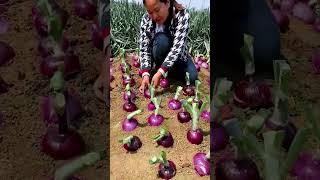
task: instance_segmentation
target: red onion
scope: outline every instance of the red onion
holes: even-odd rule
[[[190,121],[192,119],[190,113],[186,111],[182,111],[177,114],[177,118],[180,123],[186,123]]]
[[[134,67],[139,68],[140,67],[140,63],[138,61],[134,61],[133,64]]]
[[[200,109],[201,105],[202,107],[203,101],[200,99],[196,99],[194,97],[192,102],[196,103]]]
[[[156,108],[153,102],[149,102],[147,106],[148,111],[154,111]]]
[[[195,95],[195,91],[194,86],[191,86],[190,83],[189,72],[186,72],[186,77],[185,75],[186,81],[186,86],[184,86],[182,90],[183,90],[183,94],[186,96],[193,96]]]
[[[157,142],[157,144],[166,148],[171,147],[173,146],[174,142],[172,135],[169,131],[163,128],[160,128],[160,133],[152,139]]]
[[[1,66],[7,63],[15,57],[15,53],[13,48],[11,46],[4,42],[0,41],[0,66]]]
[[[196,173],[200,176],[205,176],[210,175],[210,169],[211,165],[209,160],[208,160],[210,156],[209,157],[208,155],[211,155],[208,153],[209,154],[201,153],[196,153],[193,157],[193,162],[194,168],[196,171]]]
[[[152,164],[160,163],[159,165],[158,176],[163,179],[167,179],[165,180],[171,179],[175,176],[176,172],[176,167],[174,163],[166,158],[166,153],[163,151],[162,150],[160,154],[161,158],[155,157],[157,156],[151,157],[153,158],[149,160],[149,163]]]
[[[210,127],[211,131],[210,136],[210,149],[211,147],[212,151],[217,152],[224,149],[229,143],[229,136],[227,132],[224,127],[215,122],[213,122]]]
[[[195,129],[197,130],[189,130],[187,133],[187,137],[188,141],[192,144],[194,144],[198,145],[202,143],[203,139],[203,134],[201,130],[199,129]]]
[[[320,74],[320,49],[318,49],[314,51],[312,57],[312,64],[313,70],[316,72],[314,73]]]
[[[76,13],[76,15],[83,19],[88,20],[92,20],[97,13],[97,8],[95,3],[91,0],[74,0],[74,9]]]
[[[320,161],[319,159],[315,159],[311,153],[309,152],[305,152],[299,155],[301,156],[296,161],[293,166],[291,170],[291,174],[299,179],[304,180],[315,180],[319,178],[320,176]]]
[[[301,2],[297,2],[294,6],[292,11],[294,16],[308,24],[313,24],[315,20],[315,15],[313,11],[310,6],[306,3]]]
[[[288,31],[289,29],[289,18],[284,12],[280,11],[280,9],[273,8],[272,10],[271,8],[271,11],[279,27],[281,32],[284,33]]]
[[[207,69],[209,68],[209,63],[208,65],[207,61],[204,61],[201,63],[201,67]]]
[[[132,102],[130,101],[126,101],[128,102],[125,102],[123,106],[123,110],[127,112],[132,112],[136,110],[137,110],[137,106]]]
[[[65,78],[68,79],[72,77],[74,75],[80,72],[80,64],[79,59],[77,55],[71,54],[68,53],[62,57],[47,56],[47,57],[41,60],[40,65],[40,73],[50,78],[51,78],[59,65],[63,63],[65,68],[64,70]]]
[[[202,57],[200,56],[196,57],[195,63],[196,62],[200,67],[203,61]]]
[[[164,89],[166,89],[170,87],[169,79],[168,81],[166,78],[162,78],[160,81],[160,86]]]
[[[76,131],[68,130],[67,132],[61,133],[58,128],[49,128],[43,138],[41,143],[42,149],[43,152],[49,155],[56,160],[64,160],[72,158],[77,156],[83,153],[84,151],[85,146],[84,142],[82,138]]]
[[[168,164],[170,165],[166,166],[165,165],[161,163],[159,166],[159,176],[163,179],[171,179],[174,175],[175,177],[176,171],[176,167],[174,163],[172,161],[168,160]]]
[[[169,99],[168,105],[169,109],[174,110],[179,110],[181,107],[181,102],[179,100],[175,99],[171,99],[170,101]]]
[[[200,72],[201,69],[199,65],[197,64],[195,64],[195,66],[198,72]]]
[[[291,14],[293,8],[295,4],[295,0],[281,0],[280,4],[280,8],[282,12],[288,14],[286,15]]]
[[[131,136],[133,135],[129,136],[128,137],[121,140],[119,141],[124,144],[123,146],[127,151],[128,152],[134,152],[141,148],[142,147],[142,143],[139,137],[135,136]]]
[[[211,111],[206,110],[202,111],[201,116],[202,119],[207,122],[210,122],[210,112]]]
[[[170,99],[168,103],[168,105],[169,109],[173,110],[177,110],[181,108],[182,104],[181,103],[179,99],[178,101],[178,97],[180,94],[180,92],[183,88],[180,86],[178,86],[175,94],[174,98]]]
[[[126,78],[122,80],[122,83],[125,87],[128,83],[130,86],[131,87],[133,87],[135,84],[136,83],[134,79],[128,75],[124,77]]]
[[[253,53],[254,49],[253,48],[254,37],[248,34],[244,34],[244,45],[240,48],[241,55],[245,63],[245,71],[246,79],[240,81],[235,84],[234,91],[234,103],[239,106],[243,108],[249,107],[251,108],[255,108],[268,107],[272,105],[272,99],[270,87],[263,81],[255,81],[253,77],[255,72],[254,58]]]
[[[183,87],[183,95],[188,96],[194,96],[195,95],[195,91],[194,86],[188,85],[187,85]]]
[[[123,99],[127,101],[129,98],[130,98],[133,103],[136,99],[137,98],[135,93],[131,90],[130,89],[130,94],[129,96],[128,92],[124,92],[123,95]],[[127,85],[129,85],[128,83]]]
[[[153,113],[154,114],[151,114],[148,118],[148,124],[151,126],[159,126],[163,123],[164,119],[164,117],[162,115],[158,114],[157,115]]]
[[[247,159],[240,160],[229,159],[222,161],[218,162],[215,170],[216,180],[261,180],[258,169],[255,163],[251,160],[245,160]]]
[[[137,98],[135,93],[131,90],[130,89],[130,85],[128,84],[127,83],[125,92],[123,92],[123,98],[126,102],[127,101],[130,99],[131,102],[134,102],[136,99]]]
[[[265,107],[270,107],[272,104],[272,100],[271,91],[269,85],[262,81],[246,81],[244,80],[237,83],[236,84],[234,88],[234,103],[239,106],[243,108],[250,107],[250,108]]]
[[[137,110],[129,114],[125,120],[123,121],[122,125],[122,129],[127,132],[132,131],[137,127],[138,123],[137,119],[133,118],[136,115],[144,111],[142,109],[138,109],[140,110]]]

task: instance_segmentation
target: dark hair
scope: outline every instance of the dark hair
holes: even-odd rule
[[[163,3],[168,3],[168,1],[170,2],[169,13],[168,17],[165,23],[163,24],[170,24],[171,20],[174,16],[174,13],[178,13],[177,12],[184,9],[184,7],[175,0],[158,0]],[[143,4],[145,5],[145,0],[143,0]],[[173,7],[175,8],[175,12],[173,11]]]

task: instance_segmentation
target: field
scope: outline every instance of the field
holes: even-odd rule
[[[121,109],[124,102],[122,95],[125,89],[122,84],[121,75],[123,74],[119,70],[120,62],[119,58],[115,57],[112,67],[115,78],[111,85],[112,89],[111,94],[110,121],[110,161],[111,165],[110,176],[111,179],[121,179],[125,180],[134,179],[156,179],[158,165],[149,165],[148,160],[153,156],[159,156],[160,151],[163,150],[167,153],[167,159],[174,161],[177,167],[177,174],[173,179],[189,180],[202,179],[209,179],[209,177],[198,178],[201,176],[196,175],[192,162],[193,155],[198,152],[205,152],[209,151],[210,144],[210,137],[208,133],[210,129],[209,123],[200,120],[199,126],[207,133],[201,145],[194,145],[189,143],[186,137],[187,130],[191,128],[191,123],[182,124],[177,121],[177,111],[170,110],[167,105],[169,99],[173,97],[178,85],[183,86],[182,83],[172,82],[169,90],[164,90],[158,89],[155,97],[162,97],[163,99],[159,113],[165,117],[165,121],[161,126],[165,127],[171,132],[175,142],[172,148],[157,147],[155,142],[153,142],[152,137],[159,133],[159,127],[153,127],[146,125],[148,116],[152,113],[147,111],[146,107],[150,100],[145,98],[138,90],[142,78],[138,74],[138,69],[133,67],[133,71],[130,72],[137,84],[131,89],[137,94],[138,98],[136,102],[137,107],[144,110],[144,112],[136,116],[140,126],[132,132],[127,132],[122,131],[121,124],[128,114]],[[114,56],[118,56],[118,48],[124,48],[130,52],[138,47],[140,21],[144,11],[142,5],[130,4],[124,2],[113,2],[111,11],[112,17],[112,50]],[[197,50],[204,54],[206,53],[204,42],[209,40],[210,31],[209,30],[210,22],[208,9],[200,12],[191,11],[189,43],[193,50]],[[120,139],[129,135],[135,135],[139,137],[144,145],[135,154],[126,153],[126,151],[118,141]],[[210,91],[208,82],[209,78],[209,71],[205,69],[200,70],[199,77],[202,82],[201,89],[205,95],[209,95]],[[185,99],[186,97],[182,95],[178,99]],[[130,57],[128,52],[128,62],[131,63]],[[126,16],[122,15],[125,11]]]

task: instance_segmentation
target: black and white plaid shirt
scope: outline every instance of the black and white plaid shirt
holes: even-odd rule
[[[190,55],[189,56],[187,45],[187,38],[189,27],[189,22],[190,16],[186,9],[184,9],[176,13],[169,27],[169,30],[173,38],[173,45],[164,61],[159,70],[163,74],[170,69],[177,60],[187,61]],[[142,76],[149,75],[149,71],[151,70],[151,44],[153,37],[154,39],[155,31],[156,27],[152,20],[149,16],[147,12],[142,17],[140,33],[140,52],[141,68],[143,73]]]

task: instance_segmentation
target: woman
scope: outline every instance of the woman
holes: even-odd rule
[[[142,94],[150,84],[150,75],[153,75],[151,82],[156,88],[159,84],[160,80],[167,72],[169,77],[173,77],[184,82],[186,72],[188,72],[190,76],[190,83],[193,84],[198,77],[198,73],[190,55],[188,53],[187,38],[189,27],[189,20],[190,16],[186,9],[179,4],[174,0],[143,0],[143,4],[147,11],[142,17],[140,33],[140,54],[142,74],[142,82],[139,89]]]

